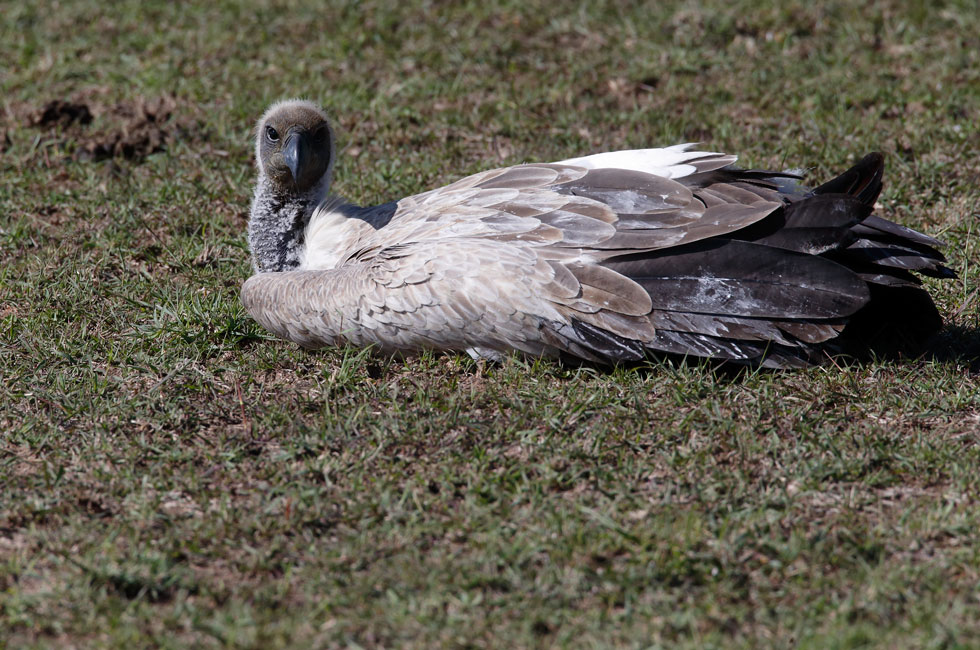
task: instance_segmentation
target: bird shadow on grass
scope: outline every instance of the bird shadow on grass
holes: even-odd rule
[[[893,339],[881,344],[857,351],[846,351],[835,354],[827,353],[826,360],[822,365],[832,365],[841,369],[881,362],[889,364],[910,364],[924,362],[959,365],[970,375],[980,374],[980,328],[957,326],[948,326],[918,344],[907,341],[900,343]],[[751,374],[762,372],[806,372],[807,368],[787,369],[760,368],[757,364],[740,365],[728,362],[713,362],[714,372],[719,379],[740,380]]]
[[[921,358],[931,361],[943,363],[956,363],[966,365],[970,374],[980,374],[980,328],[959,326],[947,326],[927,342]]]
[[[907,340],[891,339],[869,348],[854,347],[852,352],[839,351],[833,354],[827,352],[822,365],[832,365],[841,369],[879,362],[902,364],[921,362],[931,362],[962,365],[968,374],[980,374],[980,328],[949,325],[919,344],[913,344]],[[644,375],[662,372],[666,366],[678,366],[701,367],[709,369],[716,379],[725,382],[739,382],[759,373],[807,372],[807,368],[763,368],[757,359],[746,363],[671,354],[654,354],[647,360],[623,365]],[[561,359],[557,362],[568,367],[587,367],[602,375],[613,374],[615,366],[594,363],[571,359]]]

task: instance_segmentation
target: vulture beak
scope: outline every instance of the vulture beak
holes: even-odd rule
[[[287,136],[283,151],[283,158],[292,175],[294,182],[299,185],[310,160],[310,156],[311,150],[309,140],[309,134],[302,130],[291,130]]]

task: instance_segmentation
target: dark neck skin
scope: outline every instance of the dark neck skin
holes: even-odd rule
[[[254,271],[261,273],[293,270],[299,265],[304,244],[305,229],[314,210],[325,197],[329,186],[329,174],[309,190],[302,193],[285,192],[273,184],[265,175],[260,172],[253,199],[248,227],[248,238]]]

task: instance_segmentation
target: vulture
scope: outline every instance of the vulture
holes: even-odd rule
[[[600,153],[553,163],[531,163],[483,171],[436,189],[372,207],[360,207],[328,194],[336,155],[334,133],[322,108],[306,100],[287,100],[272,105],[258,122],[254,144],[258,173],[247,231],[254,273],[244,284],[240,297],[248,313],[266,329],[305,348],[340,345],[373,346],[386,353],[405,354],[427,349],[465,352],[478,359],[499,360],[512,353],[610,365],[675,355],[772,368],[802,367],[830,359],[833,354],[865,354],[883,340],[909,351],[942,326],[940,315],[916,274],[942,278],[956,277],[944,263],[939,240],[872,214],[882,186],[883,156],[873,152],[839,176],[812,189],[802,186],[800,173],[739,169],[734,155],[693,150],[691,145]]]

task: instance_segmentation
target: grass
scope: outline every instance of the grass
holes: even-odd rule
[[[17,647],[977,647],[980,561],[980,333],[977,273],[980,185],[980,17],[973,2],[735,2],[589,3],[517,2],[300,4],[295,2],[113,3],[7,3],[0,18],[0,167],[0,646]],[[271,338],[245,315],[236,294],[250,270],[244,235],[252,175],[250,128],[270,100],[299,94],[324,102],[336,116],[343,150],[336,190],[365,204],[417,192],[490,166],[692,139],[740,155],[745,166],[809,166],[812,179],[823,179],[869,150],[882,149],[889,159],[881,214],[946,239],[956,282],[926,281],[949,325],[926,358],[777,373],[720,374],[705,366],[661,364],[606,372],[515,360],[486,368],[456,355],[390,360],[347,348],[309,354]],[[42,120],[41,109],[54,99],[89,107],[92,122]],[[174,105],[149,119],[146,105]]]

